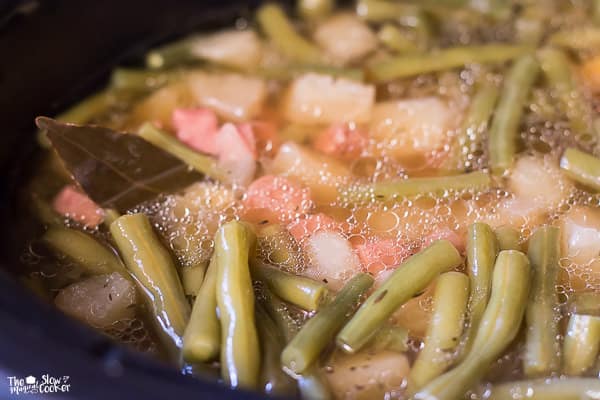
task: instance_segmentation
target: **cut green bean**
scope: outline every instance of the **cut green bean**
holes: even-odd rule
[[[577,28],[569,30],[561,30],[551,36],[548,40],[549,43],[553,45],[573,50],[595,50],[600,48],[600,28],[592,26],[588,26],[586,27]]]
[[[144,123],[139,130],[138,135],[148,142],[164,150],[186,163],[197,171],[217,180],[224,180],[225,174],[218,169],[215,159],[207,155],[201,154],[189,148],[172,136],[160,130],[150,123]]]
[[[499,253],[494,267],[491,296],[475,337],[473,347],[477,351],[471,351],[458,366],[435,379],[414,395],[415,400],[431,399],[444,400],[453,400],[461,398],[476,382],[484,376],[493,362],[500,355],[516,336],[520,328],[529,295],[530,277],[530,270],[528,258],[521,251],[507,250]]]
[[[499,250],[517,250],[521,252],[522,248],[519,231],[509,226],[504,225],[496,228],[494,232],[496,236],[498,244]]]
[[[488,400],[590,400],[595,399],[600,391],[600,380],[597,378],[554,378],[550,379],[541,379],[510,382],[492,386]]]
[[[260,7],[256,16],[258,23],[265,34],[280,52],[292,60],[310,64],[318,64],[322,57],[321,53],[318,47],[308,41],[299,34],[281,7],[276,4],[270,3]]]
[[[356,14],[367,21],[372,22],[396,21],[403,25],[412,26],[417,23],[418,18],[422,16],[422,9],[416,5],[410,4],[404,4],[395,1],[379,0],[358,0],[356,8]]]
[[[594,365],[598,357],[598,353],[600,345],[600,317],[587,315],[574,314],[570,317],[563,345],[564,357],[564,370],[567,375],[580,375],[584,373]]]
[[[292,64],[279,67],[260,68],[255,71],[257,75],[267,79],[271,79],[284,81],[288,81],[305,74],[310,73],[314,73],[324,75],[329,75],[336,78],[344,78],[361,82],[364,80],[364,70],[357,68],[339,67],[323,65],[297,64]]]
[[[181,71],[176,70],[170,71],[162,71],[127,68],[117,68],[112,73],[110,80],[110,84],[112,88],[120,90],[127,90],[144,91],[156,89],[181,78],[182,74]]]
[[[220,313],[221,333],[221,365],[222,377],[229,386],[249,389],[257,388],[259,378],[260,362],[260,349],[254,317],[254,295],[249,265],[249,255],[255,243],[254,235],[248,227],[239,221],[231,221],[221,226],[217,232],[215,239],[215,248],[217,271],[217,302]]]
[[[398,307],[426,288],[428,284],[436,278],[440,273],[448,271],[458,266],[462,261],[460,254],[450,242],[445,240],[439,240],[417,254],[411,257],[398,267],[394,272],[363,304],[354,316],[339,333],[336,340],[339,347],[349,353],[354,353],[360,350],[377,332],[383,324]]]
[[[274,396],[287,397],[294,397],[297,387],[296,382],[282,370],[280,359],[281,353],[285,345],[285,339],[276,324],[260,304],[256,308],[256,317],[257,325],[261,346],[262,361],[260,379],[262,388],[266,394]]]
[[[515,61],[504,81],[500,99],[489,132],[489,143],[490,165],[494,173],[502,173],[512,165],[517,148],[517,140],[523,111],[530,92],[537,78],[540,69],[537,60],[531,55],[525,55]]]
[[[71,260],[84,269],[85,273],[96,275],[105,274],[109,274],[113,272],[119,272],[128,279],[129,275],[115,253],[100,243],[92,236],[77,230],[58,226],[51,226],[42,237],[43,242],[47,244],[50,248]]]
[[[494,44],[487,45],[456,47],[439,50],[428,54],[399,56],[373,64],[367,67],[367,77],[374,82],[382,82],[400,78],[406,78],[421,74],[436,72],[462,67],[468,64],[477,64],[502,63],[528,53],[531,49],[525,46]]]
[[[196,296],[201,287],[203,283],[208,265],[207,261],[188,267],[182,267],[180,271],[181,279],[184,291],[185,294],[189,296]]]
[[[469,279],[466,275],[459,272],[448,272],[440,275],[436,282],[433,304],[432,318],[427,330],[423,346],[419,352],[408,377],[409,386],[409,392],[415,392],[444,372],[455,360],[456,350],[463,332],[469,293]]]
[[[182,344],[182,337],[190,312],[190,308],[186,298],[173,261],[171,256],[155,234],[147,217],[143,214],[132,214],[122,216],[112,223],[110,229],[112,235],[122,257],[128,269],[136,278],[143,290],[141,292],[145,297],[165,339],[170,343],[180,348]]]
[[[600,159],[588,154],[574,148],[568,148],[563,154],[560,160],[560,168],[569,178],[596,191],[600,191]]]
[[[600,316],[600,293],[594,292],[573,293],[569,294],[568,312],[576,314],[584,314],[589,315]]]
[[[388,325],[381,328],[373,338],[369,344],[369,348],[376,352],[384,350],[389,350],[397,352],[406,352],[409,348],[408,342],[409,338],[409,332],[405,327]]]
[[[490,226],[484,223],[475,223],[469,226],[467,235],[466,250],[467,273],[470,279],[470,294],[468,307],[469,313],[469,320],[465,331],[463,345],[459,357],[462,360],[471,350],[474,339],[483,315],[487,306],[490,297],[494,263],[498,252],[498,247],[496,237]]]
[[[528,251],[528,256],[533,273],[530,297],[526,312],[526,337],[524,361],[524,372],[527,377],[547,376],[554,372],[558,372],[561,364],[558,336],[559,306],[556,288],[559,267],[560,249],[559,240],[560,230],[555,227],[540,227],[535,231],[529,240]]]
[[[358,201],[366,195],[372,195],[375,200],[380,201],[391,201],[402,198],[420,195],[435,195],[442,196],[449,192],[459,192],[468,190],[479,191],[490,189],[492,182],[490,175],[481,171],[477,171],[459,175],[436,177],[412,178],[391,182],[381,182],[350,189],[341,193],[345,200],[351,202]]]
[[[414,40],[392,23],[386,23],[377,33],[380,42],[389,49],[399,53],[408,53],[417,52],[419,49]]]
[[[567,55],[561,50],[550,48],[546,48],[538,51],[538,57],[542,70],[560,108],[562,113],[566,116],[569,121],[571,129],[576,133],[589,136],[592,128],[591,114],[591,110],[584,98],[577,84]]]
[[[324,307],[314,316],[307,321],[302,328],[286,347],[281,356],[282,366],[295,373],[300,374],[307,370],[315,361],[324,349],[335,336],[338,331],[350,317],[360,302],[362,296],[373,284],[373,278],[367,274],[358,274],[347,283],[337,295],[333,301]]]
[[[305,310],[313,311],[318,309],[327,297],[328,291],[325,283],[305,277],[284,272],[279,269],[267,265],[257,260],[253,260],[253,271],[256,277],[265,282],[275,295],[279,296],[283,300],[293,304]]]
[[[306,372],[297,378],[302,400],[329,400],[334,398],[334,397],[328,384],[320,372],[315,368],[310,369],[312,370]]]
[[[471,101],[467,114],[460,127],[446,163],[452,169],[468,169],[472,167],[470,160],[473,154],[482,150],[484,139],[483,135],[487,129],[489,121],[494,111],[499,93],[499,89],[496,84],[485,80],[477,89]]]
[[[159,69],[168,68],[182,64],[189,63],[193,61],[197,61],[197,57],[192,52],[192,44],[198,39],[197,36],[189,36],[163,46],[161,46],[150,51],[146,56],[146,67],[153,69]]]
[[[183,340],[183,357],[186,362],[193,363],[203,363],[217,358],[220,351],[221,337],[221,328],[217,313],[216,285],[217,273],[216,258],[214,254],[207,269],[205,279],[196,295],[189,322],[185,329]]]
[[[300,0],[297,2],[298,14],[303,18],[309,20],[317,20],[322,19],[330,15],[333,10],[335,6],[335,0]]]
[[[261,303],[267,312],[276,324],[278,328],[282,333],[287,343],[296,335],[299,329],[298,325],[295,322],[290,312],[288,305],[276,296],[267,288],[263,288],[263,298]]]
[[[113,209],[110,209],[106,208],[108,209],[104,209],[104,213],[103,224],[108,228],[110,228],[110,226],[115,220],[121,216],[121,215],[117,210]]]

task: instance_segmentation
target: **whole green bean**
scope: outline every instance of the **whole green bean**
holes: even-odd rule
[[[515,250],[522,251],[522,246],[520,240],[520,232],[508,225],[504,225],[495,229],[494,233],[495,233],[497,239],[499,250]]]
[[[600,345],[600,317],[587,315],[576,314],[572,314],[569,321],[563,345],[564,359],[564,370],[567,375],[581,375],[593,366],[597,359]]]
[[[486,130],[490,119],[494,111],[499,93],[499,88],[493,83],[485,80],[477,89],[472,99],[466,116],[462,123],[450,152],[447,162],[448,166],[453,169],[463,169],[470,166],[470,156],[477,151],[482,150],[483,144],[483,134]]]
[[[186,298],[173,261],[167,250],[162,244],[154,232],[149,220],[145,215],[140,213],[121,216],[111,224],[110,231],[121,255],[128,269],[135,277],[142,288],[141,292],[146,298],[150,305],[155,318],[167,343],[181,348],[182,342],[182,337],[190,312],[190,308]]]
[[[361,349],[373,336],[392,313],[400,306],[422,290],[441,273],[457,267],[462,261],[460,254],[450,242],[445,240],[438,240],[417,254],[411,257],[398,267],[390,277],[366,300],[353,317],[339,333],[336,340],[338,346],[348,353],[354,353]]]
[[[185,294],[189,296],[196,296],[201,287],[205,277],[206,271],[208,266],[208,262],[203,262],[187,267],[182,267],[180,271],[181,279],[184,291]]]
[[[547,379],[543,379],[529,380],[510,382],[492,386],[488,400],[591,400],[597,397],[597,393],[600,392],[600,380],[597,378],[557,378]]]
[[[338,331],[350,317],[360,302],[362,296],[373,284],[373,278],[367,274],[358,274],[345,285],[332,302],[323,307],[318,313],[307,321],[295,337],[291,340],[282,353],[281,358],[282,366],[295,373],[301,374],[311,366]]]
[[[458,366],[435,379],[414,395],[415,400],[431,399],[442,400],[454,400],[462,397],[486,372],[494,361],[511,342],[519,331],[527,303],[530,283],[530,270],[528,258],[521,251],[507,250],[499,253],[494,268],[491,297],[480,324],[472,347],[478,351],[471,351]]]
[[[221,368],[223,379],[232,387],[238,387],[252,389],[258,386],[260,363],[260,349],[254,317],[254,296],[249,265],[249,255],[255,243],[254,235],[248,227],[239,221],[231,221],[221,226],[215,235],[215,248],[217,271],[216,285],[217,303],[220,312],[221,332]]]
[[[566,175],[577,182],[597,191],[600,191],[600,159],[588,154],[574,148],[568,148],[563,154],[560,160],[560,168]]]
[[[138,135],[152,144],[164,150],[186,163],[197,171],[217,180],[222,180],[226,175],[218,169],[215,158],[197,152],[189,148],[172,136],[160,130],[150,123],[144,123],[139,130]]]
[[[537,78],[540,67],[534,56],[528,54],[516,60],[505,78],[499,102],[489,132],[488,142],[491,168],[495,173],[502,173],[512,166],[513,160],[516,153],[516,145],[520,123],[529,93]]]
[[[469,314],[469,320],[465,330],[464,339],[459,359],[463,359],[471,350],[474,338],[490,298],[493,270],[494,265],[498,251],[498,247],[495,235],[490,226],[484,223],[473,223],[468,229],[466,247],[466,256],[467,272],[470,279],[470,293],[468,306]]]
[[[266,283],[273,293],[282,299],[299,307],[305,310],[313,311],[318,309],[327,297],[328,292],[326,284],[309,278],[284,272],[279,269],[267,265],[258,260],[252,260],[254,275]]]
[[[256,318],[258,331],[261,344],[261,350],[262,360],[260,378],[262,388],[266,394],[276,396],[285,397],[293,397],[296,393],[297,386],[295,381],[282,370],[280,359],[281,353],[285,345],[285,339],[276,324],[260,304],[257,304],[256,311]]]
[[[434,294],[432,320],[429,324],[423,346],[419,352],[408,377],[409,387],[409,392],[415,392],[444,372],[453,362],[455,358],[455,352],[464,329],[464,324],[466,315],[469,290],[469,279],[466,275],[459,272],[448,272],[440,275],[437,280]]]
[[[382,182],[376,183],[369,187],[372,192],[375,199],[381,201],[388,201],[400,198],[414,196],[422,194],[428,194],[443,195],[449,192],[458,192],[467,190],[482,191],[489,189],[492,183],[490,176],[487,173],[480,171],[458,175],[437,177],[411,178],[393,182]]]
[[[185,329],[183,340],[183,357],[186,362],[195,363],[203,363],[214,359],[218,357],[220,351],[221,339],[221,328],[217,313],[216,286],[217,272],[216,258],[214,254],[207,269],[205,278],[199,290],[196,295],[189,322]]]
[[[83,232],[73,229],[57,226],[51,226],[42,237],[43,242],[53,250],[73,261],[85,270],[86,273],[96,275],[105,274],[109,274],[113,272],[120,272],[124,277],[129,278],[127,271],[115,253],[100,243],[92,236]]]
[[[560,247],[559,240],[560,230],[555,227],[546,226],[537,229],[529,239],[528,256],[533,273],[530,297],[526,312],[526,337],[524,361],[524,372],[527,377],[546,376],[558,371],[561,364],[558,337],[558,321],[560,317],[559,312],[558,296],[555,287],[557,283],[560,256],[559,251]]]
[[[282,9],[279,5],[271,3],[261,6],[257,12],[256,18],[262,30],[280,52],[292,60],[310,64],[317,64],[321,61],[322,57],[321,53],[318,47],[311,43],[296,32],[295,28]]]
[[[420,74],[436,72],[457,68],[470,64],[502,63],[527,53],[532,49],[524,46],[497,44],[488,44],[479,46],[466,46],[443,49],[431,53],[420,55],[402,55],[375,63],[367,67],[367,77],[373,82],[383,82],[395,79],[411,77]]]
[[[546,79],[552,90],[559,106],[564,115],[568,118],[571,128],[575,133],[589,135],[591,128],[591,111],[575,81],[575,76],[567,56],[564,52],[558,49],[548,48],[538,51],[538,57],[541,67]]]

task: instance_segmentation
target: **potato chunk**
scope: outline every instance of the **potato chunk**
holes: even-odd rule
[[[241,68],[252,68],[257,66],[260,60],[262,53],[262,46],[260,40],[255,32],[251,30],[243,31],[233,29],[218,32],[205,36],[200,37],[194,41],[191,47],[191,53],[200,58],[224,65]]]
[[[68,286],[60,291],[55,300],[56,306],[67,314],[97,328],[105,328],[120,320],[133,318],[135,312],[136,294],[133,282],[124,278],[120,273],[115,272],[111,274],[94,276]]]
[[[367,122],[370,118],[375,96],[375,89],[374,85],[368,85],[342,78],[336,79],[330,76],[311,73],[299,77],[293,81],[288,90],[284,111],[286,119],[292,122],[304,124],[328,124],[338,122]]]
[[[334,63],[343,65],[360,59],[372,51],[377,47],[377,37],[365,23],[355,15],[343,13],[334,16],[321,23],[315,31],[314,38],[318,45],[324,50]]]

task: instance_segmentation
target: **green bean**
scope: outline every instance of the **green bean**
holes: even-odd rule
[[[180,271],[181,279],[184,291],[185,294],[189,296],[196,296],[201,287],[204,280],[208,264],[207,262],[202,262],[200,263],[186,267],[182,267]]]
[[[87,123],[93,118],[99,114],[107,110],[113,101],[113,94],[108,90],[101,90],[79,102],[75,105],[57,116],[56,120],[61,122],[77,124],[83,124]],[[45,131],[39,130],[37,134],[37,141],[40,146],[44,148],[50,148],[51,144],[47,137]]]
[[[260,68],[254,72],[264,78],[285,81],[291,80],[301,75],[308,73],[314,73],[324,75],[329,75],[338,78],[344,78],[361,82],[364,80],[364,70],[357,68],[339,67],[315,64],[293,64],[279,67]]]
[[[62,227],[64,224],[64,217],[58,214],[49,203],[41,198],[36,194],[32,194],[30,202],[31,210],[34,215],[43,225],[51,227],[52,226],[57,226]]]
[[[110,228],[110,226],[115,220],[121,216],[121,215],[117,210],[113,209],[104,209],[104,213],[103,224],[108,228]]]
[[[420,7],[410,4],[403,4],[399,2],[383,0],[358,0],[356,8],[356,12],[358,16],[370,22],[375,22],[396,21],[403,25],[414,26],[422,15],[422,11]]]
[[[327,345],[335,336],[338,331],[350,317],[360,302],[361,298],[372,285],[374,280],[369,274],[358,274],[347,283],[337,295],[333,301],[324,307],[314,316],[307,321],[298,333],[285,348],[281,356],[282,365],[289,370],[300,374],[312,365]]]
[[[155,318],[167,343],[180,347],[182,343],[182,337],[190,312],[190,308],[186,298],[173,261],[167,250],[162,244],[154,232],[148,218],[143,214],[131,214],[121,216],[111,224],[110,230],[119,251],[128,269],[135,277],[142,288],[141,292],[149,303]]]
[[[192,310],[189,322],[185,329],[183,340],[183,357],[186,362],[193,363],[203,363],[214,359],[218,357],[221,346],[221,329],[217,314],[216,282],[217,278],[217,271],[216,258],[214,254],[207,269],[205,278],[200,288],[196,293],[196,298]]]
[[[301,17],[308,20],[315,20],[322,19],[330,15],[333,10],[335,6],[335,0],[299,0],[297,3],[298,12]]]
[[[390,182],[380,182],[368,185],[364,185],[357,188],[352,188],[342,194],[346,201],[353,202],[358,200],[368,194],[372,194],[375,200],[382,201],[389,201],[423,194],[426,195],[433,194],[442,196],[449,192],[458,192],[468,190],[479,191],[483,191],[487,189],[491,186],[492,182],[489,174],[481,171],[477,171],[465,174],[450,176],[435,177],[411,178]]]
[[[258,376],[260,365],[260,350],[254,317],[254,296],[249,265],[249,255],[255,243],[254,235],[249,228],[239,221],[231,221],[221,226],[217,232],[215,239],[215,248],[217,271],[217,302],[220,313],[221,331],[221,367],[223,379],[232,387],[238,387],[252,389],[258,386]]]
[[[110,80],[110,84],[112,88],[120,90],[129,90],[144,91],[158,88],[175,81],[179,79],[182,75],[181,71],[176,70],[170,71],[162,71],[128,68],[116,68],[112,73]]]
[[[470,280],[470,294],[468,307],[469,313],[469,321],[466,327],[463,346],[460,353],[459,358],[462,359],[471,351],[473,341],[490,298],[493,270],[494,265],[498,251],[498,247],[496,238],[490,226],[484,223],[475,223],[469,226],[467,235],[466,252],[467,270]]]
[[[258,260],[253,260],[253,270],[258,278],[266,283],[273,293],[280,297],[280,298],[305,310],[313,311],[319,308],[327,297],[328,292],[326,284],[309,278],[284,272],[277,268],[274,268],[263,263]]]
[[[507,250],[499,253],[494,267],[491,296],[475,337],[473,347],[476,351],[471,351],[461,363],[453,369],[433,380],[414,396],[415,400],[423,399],[454,400],[462,397],[468,389],[484,376],[493,362],[512,341],[518,333],[526,307],[530,283],[530,272],[529,261],[523,253],[513,250]]]
[[[275,323],[260,304],[256,308],[256,318],[258,331],[261,344],[262,363],[260,380],[262,388],[266,394],[275,396],[288,397],[293,397],[296,392],[296,382],[281,369],[280,356],[285,344],[285,339]]]
[[[594,292],[573,293],[569,294],[569,298],[568,311],[572,313],[579,314],[584,314],[589,315],[600,316],[600,293]]]
[[[367,77],[374,82],[382,82],[400,78],[406,78],[421,74],[436,72],[462,67],[468,64],[479,64],[502,63],[522,55],[530,51],[529,47],[524,46],[497,44],[488,44],[479,46],[464,46],[444,49],[421,55],[402,55],[378,62],[367,67]]]
[[[556,46],[574,50],[595,50],[600,48],[600,30],[598,27],[590,26],[586,26],[582,27],[569,30],[561,30],[551,36],[548,40],[549,43]]]
[[[585,100],[577,84],[567,56],[563,51],[551,48],[546,48],[538,51],[538,58],[547,81],[555,95],[558,105],[565,116],[568,118],[571,128],[575,133],[589,135],[591,128],[591,110]]]
[[[377,332],[387,318],[401,305],[426,288],[427,285],[441,273],[457,267],[462,261],[459,253],[451,243],[445,240],[439,240],[417,254],[411,257],[398,267],[394,272],[363,304],[354,316],[339,333],[336,340],[339,347],[349,353],[354,353],[361,349]]]
[[[487,129],[489,121],[494,111],[500,89],[493,83],[485,80],[478,88],[471,101],[468,112],[459,129],[455,141],[448,158],[447,164],[451,169],[470,167],[470,157],[476,152],[482,150],[483,144],[483,134]]]
[[[96,275],[105,274],[109,274],[113,272],[121,272],[124,277],[130,277],[123,265],[115,254],[105,246],[98,242],[95,238],[90,235],[77,230],[58,226],[51,226],[42,237],[43,242],[47,244],[50,248],[71,260],[83,268],[86,273]]]
[[[387,325],[381,328],[373,338],[369,344],[369,348],[376,352],[384,350],[389,350],[397,352],[404,352],[408,350],[409,331],[404,327]]]
[[[400,30],[397,26],[387,22],[377,33],[380,42],[389,49],[399,53],[406,53],[417,52],[419,49],[415,41],[404,32]]]
[[[567,148],[560,159],[560,168],[569,178],[596,191],[600,191],[600,159],[588,154],[574,148]]]
[[[298,327],[290,313],[290,310],[288,305],[276,296],[267,288],[263,288],[262,292],[264,297],[261,302],[262,305],[273,320],[284,337],[287,344],[298,332]]]
[[[530,380],[511,382],[492,386],[488,400],[589,400],[594,399],[600,391],[600,380],[597,378],[557,378]]]
[[[563,345],[564,357],[564,370],[567,375],[580,375],[584,373],[593,366],[597,359],[600,345],[600,317],[587,315],[576,314],[572,314],[569,321]]]
[[[555,227],[546,226],[537,229],[529,239],[528,256],[533,273],[530,297],[526,312],[526,337],[524,361],[524,372],[527,377],[546,376],[558,371],[561,364],[558,337],[559,304],[556,288],[559,265],[559,240],[560,230]]]
[[[199,172],[217,180],[222,180],[226,175],[218,169],[215,159],[209,156],[197,152],[184,145],[172,136],[160,130],[150,123],[144,123],[139,130],[138,135],[152,144],[170,153]]]
[[[299,264],[303,262],[303,255],[302,250],[289,231],[279,224],[272,224],[259,229],[257,233],[260,251],[263,257],[271,263],[278,265],[287,270],[295,270]]]
[[[544,29],[547,22],[544,14],[541,14],[539,6],[536,3],[525,8],[515,22],[516,38],[518,42],[536,46],[541,40],[544,34]]]
[[[320,372],[315,368],[312,369],[304,373],[298,377],[298,385],[301,395],[302,400],[329,400],[334,398],[328,384]]]
[[[502,173],[512,165],[516,149],[517,137],[523,111],[531,89],[537,78],[539,70],[539,66],[535,58],[530,55],[526,55],[516,60],[505,78],[499,102],[490,128],[488,141],[491,167],[494,172]]]
[[[193,43],[197,40],[197,36],[189,36],[154,49],[147,53],[145,58],[146,66],[151,69],[159,69],[168,68],[182,64],[189,63],[198,60],[191,51]]]
[[[437,280],[434,294],[432,318],[427,330],[426,336],[422,348],[419,352],[409,374],[409,391],[413,392],[421,388],[430,381],[443,373],[453,362],[455,358],[455,351],[463,332],[469,292],[469,278],[464,274],[457,272],[448,272],[440,275]]]
[[[504,225],[495,229],[494,233],[495,233],[497,239],[499,250],[516,250],[521,251],[522,247],[520,239],[520,232],[510,226]]]
[[[321,53],[318,47],[308,41],[296,32],[295,28],[282,9],[279,5],[271,3],[261,6],[257,12],[256,18],[262,30],[280,52],[291,60],[311,64],[318,64],[322,57]]]

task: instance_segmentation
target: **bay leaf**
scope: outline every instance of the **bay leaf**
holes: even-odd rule
[[[184,163],[165,151],[153,145],[136,135],[117,132],[108,128],[97,126],[83,126],[59,122],[48,117],[39,117],[35,120],[39,129],[46,131],[52,145],[73,177],[90,198],[103,207],[116,209],[122,213],[139,204],[157,197],[159,194],[177,191],[194,182],[202,179],[203,175],[191,169]]]

